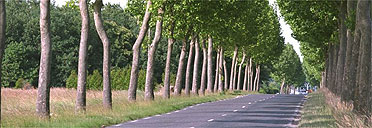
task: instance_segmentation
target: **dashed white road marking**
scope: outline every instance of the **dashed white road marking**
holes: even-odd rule
[[[233,110],[233,112],[237,112],[239,110]]]
[[[114,125],[117,127],[121,126],[123,124],[117,124],[119,125]]]
[[[258,100],[261,101],[263,100]]]
[[[179,112],[179,110],[173,112],[175,112],[175,113]]]
[[[192,128],[196,128],[194,127],[189,127]]]
[[[168,115],[172,113],[166,113]]]
[[[228,114],[224,114],[221,116],[226,116]]]
[[[250,104],[251,104],[251,102],[247,103]]]
[[[134,121],[130,121],[133,123],[139,121],[137,120],[132,120]]]
[[[210,122],[214,120],[215,119],[209,119],[208,122]]]
[[[247,106],[242,106],[242,108],[245,108]]]
[[[144,120],[151,119],[151,117],[147,117],[143,119],[146,119]]]
[[[157,117],[162,116],[160,115],[154,115]]]

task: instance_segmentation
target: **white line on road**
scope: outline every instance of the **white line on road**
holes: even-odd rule
[[[175,112],[175,113],[179,112],[179,110],[173,112]]]
[[[144,119],[144,120],[151,119],[151,117],[147,117],[145,118]]]
[[[189,127],[192,128],[196,128],[194,127]]]
[[[237,112],[239,110],[233,110],[233,112]]]
[[[215,119],[209,119],[208,122],[210,122],[214,120]]]
[[[226,116],[228,114],[224,114],[221,116]]]
[[[166,113],[168,115],[172,113]]]
[[[247,103],[250,104],[251,104],[251,102]]]
[[[119,127],[123,124],[119,124],[114,126]]]
[[[160,115],[154,115],[157,117],[162,116]]]
[[[130,121],[133,123],[139,121],[137,120],[132,120],[134,121]]]
[[[242,108],[245,108],[247,106],[242,106]]]

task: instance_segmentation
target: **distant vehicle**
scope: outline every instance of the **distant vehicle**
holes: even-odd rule
[[[300,87],[299,89],[299,93],[305,95],[309,94],[308,93],[307,89],[305,88],[307,87]]]

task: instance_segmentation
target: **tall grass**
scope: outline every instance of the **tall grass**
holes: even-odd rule
[[[156,97],[155,101],[147,102],[143,100],[143,92],[138,92],[137,102],[133,103],[127,101],[127,91],[112,91],[113,103],[113,110],[105,110],[102,106],[102,91],[87,91],[87,110],[85,114],[75,114],[74,109],[76,94],[76,89],[52,88],[50,93],[51,99],[50,106],[51,104],[51,120],[40,120],[35,113],[37,90],[23,90],[4,88],[3,87],[1,95],[2,101],[1,107],[2,125],[4,127],[100,127],[104,125],[106,126],[153,115],[165,113],[183,108],[198,103],[214,101],[222,99],[228,98],[247,93],[245,92],[237,92],[222,94],[212,94],[198,97],[196,96],[187,97],[183,96],[177,97],[173,97],[170,99],[163,99],[158,96]]]

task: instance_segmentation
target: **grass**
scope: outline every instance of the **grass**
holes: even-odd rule
[[[336,121],[333,116],[331,108],[326,104],[325,97],[322,93],[318,91],[318,92],[311,93],[308,95],[308,99],[305,103],[303,110],[303,112],[299,126],[300,127],[336,127]]]
[[[50,93],[51,117],[50,121],[40,119],[35,115],[35,111],[37,90],[23,90],[4,88],[3,87],[1,95],[2,100],[1,109],[1,114],[2,118],[1,122],[3,127],[96,127],[107,126],[131,120],[135,120],[141,118],[158,114],[166,113],[172,111],[184,108],[188,106],[204,102],[209,102],[234,97],[238,95],[248,94],[248,92],[235,92],[229,93],[211,94],[204,96],[197,97],[197,96],[186,97],[186,96],[173,97],[170,99],[163,99],[157,95],[155,101],[148,102],[143,100],[143,93],[138,91],[137,102],[133,103],[127,101],[127,91],[112,91],[113,103],[113,110],[105,110],[102,106],[102,91],[87,91],[87,110],[85,114],[75,114],[74,109],[76,94],[76,89],[52,88]]]

